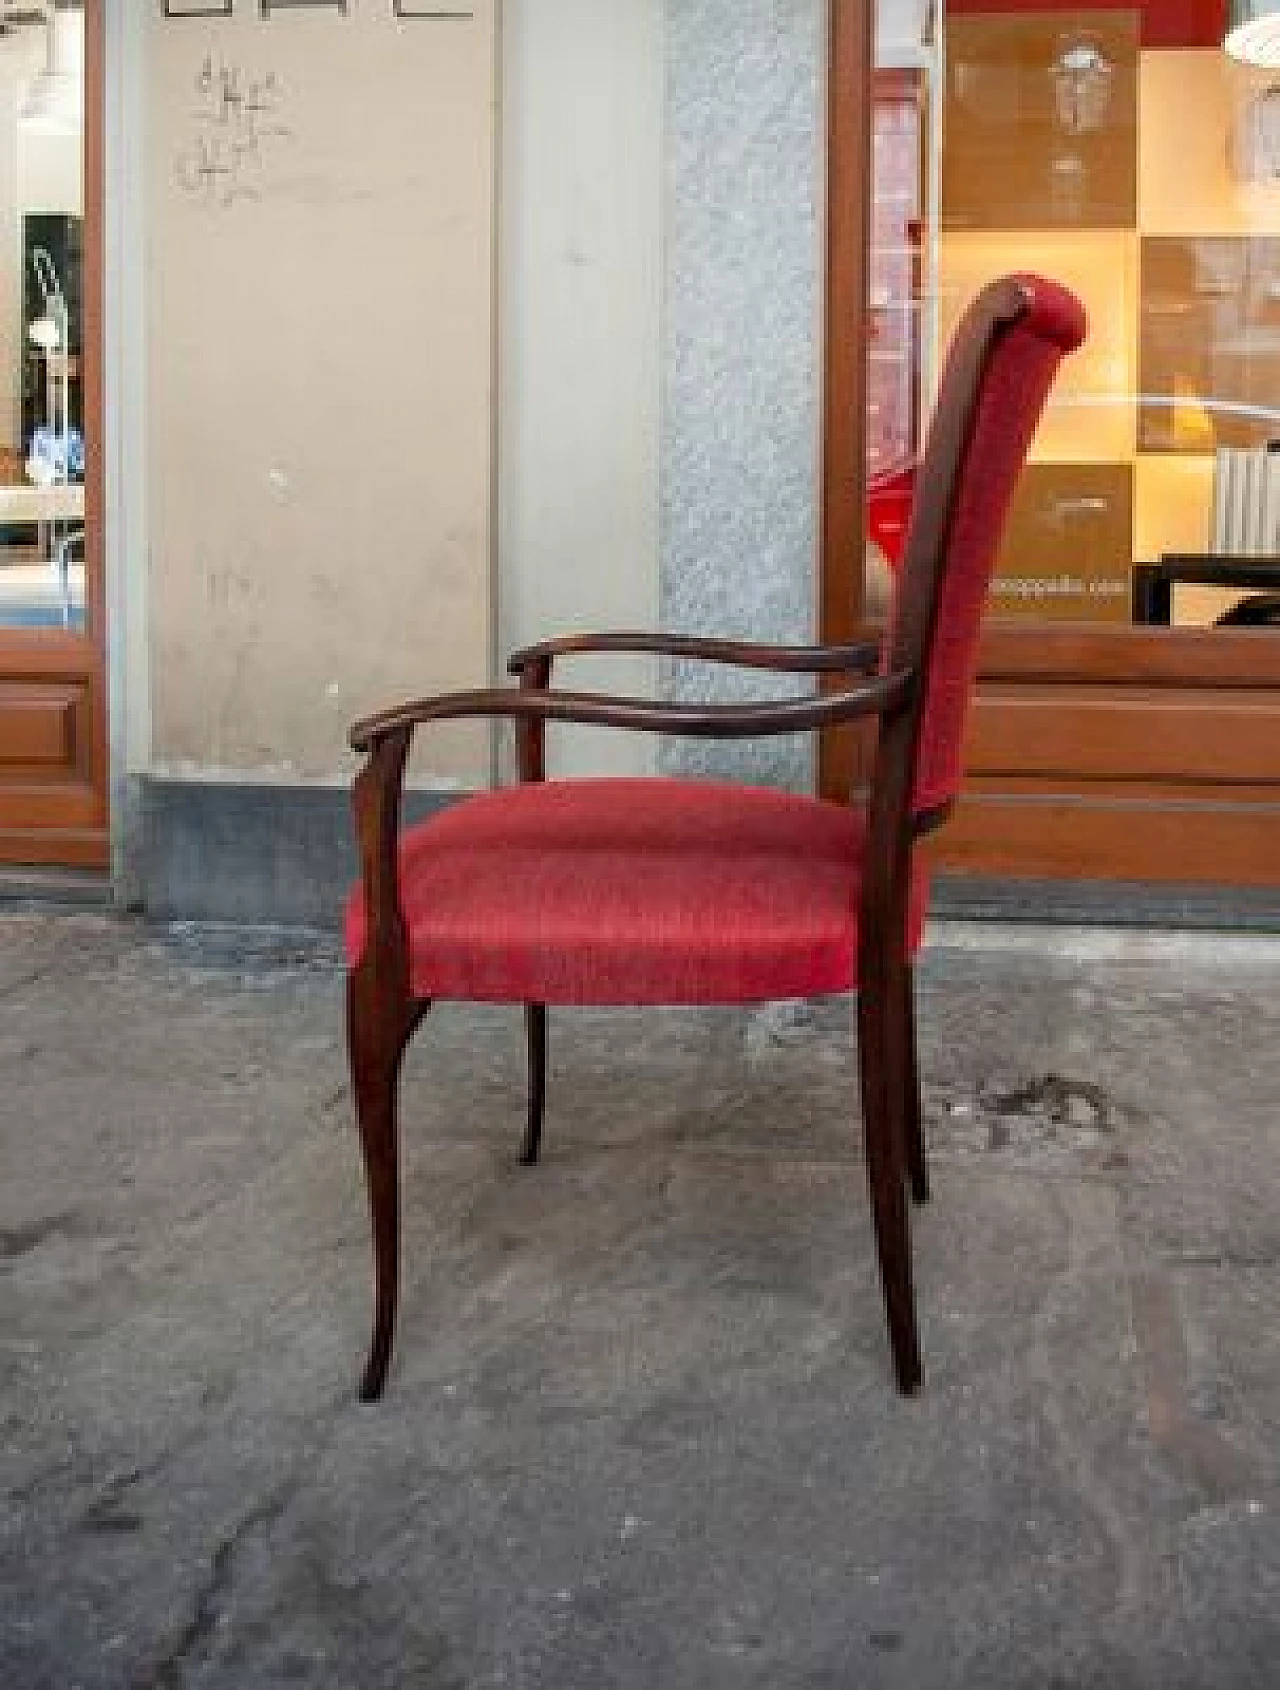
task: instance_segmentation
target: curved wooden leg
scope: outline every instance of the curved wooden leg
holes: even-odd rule
[[[535,1166],[539,1159],[542,1134],[546,1081],[547,1025],[546,1005],[528,1003],[525,1007],[529,1079],[529,1096],[527,1128],[520,1159],[524,1166]]]
[[[898,1003],[895,1011],[896,1035],[895,1083],[901,1100],[903,1145],[911,1192],[915,1202],[922,1205],[930,1200],[930,1186],[923,1130],[916,1034],[914,974],[909,963],[902,971],[895,988]]]
[[[890,993],[860,991],[858,998],[859,1062],[867,1166],[880,1270],[898,1388],[906,1395],[918,1392],[922,1377],[912,1275],[909,1217],[899,1130],[892,1101],[893,1072]]]
[[[361,1401],[374,1402],[383,1393],[393,1344],[399,1285],[399,1219],[397,1099],[400,1065],[406,1045],[427,1011],[428,1005],[386,1004],[372,975],[360,970],[348,976],[348,1051],[357,1124],[361,1142],[372,1223],[375,1263],[375,1315],[371,1345],[360,1391]]]

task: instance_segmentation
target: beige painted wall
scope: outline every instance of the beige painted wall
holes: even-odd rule
[[[267,22],[243,5],[230,21],[150,19],[147,34],[149,225],[148,277],[151,768],[175,772],[239,771],[288,778],[324,778],[349,772],[344,731],[359,712],[412,694],[474,685],[488,677],[491,659],[491,564],[495,30],[493,0],[476,0],[470,21],[397,21],[389,1],[364,0],[345,17],[327,7],[280,11]],[[463,727],[421,735],[420,774],[445,780],[485,781],[489,767],[487,731]],[[264,109],[252,115],[221,98],[222,72]]]
[[[581,628],[656,627],[659,601],[658,442],[661,373],[662,0],[517,0],[504,9],[502,53],[502,97],[499,530],[499,643],[503,650],[547,634]],[[547,756],[552,773],[646,773],[655,766],[656,744],[644,736],[552,728]],[[561,680],[648,693],[656,682],[653,664],[603,658],[562,667]]]

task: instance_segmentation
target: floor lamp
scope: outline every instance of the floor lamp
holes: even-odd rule
[[[32,265],[43,302],[43,314],[29,325],[28,336],[44,356],[46,375],[46,424],[63,448],[63,473],[54,479],[67,479],[70,424],[69,352],[69,312],[53,260],[46,248],[37,246],[32,251]]]
[[[45,485],[67,485],[71,478],[70,356],[69,312],[53,260],[46,248],[38,246],[32,250],[33,271],[43,299],[43,314],[29,325],[28,334],[34,345],[42,352],[45,362],[45,422],[54,442],[48,475],[33,450],[28,461],[28,474]],[[69,549],[78,533],[59,536],[56,516],[50,523],[49,557],[62,593],[64,623],[70,620]]]

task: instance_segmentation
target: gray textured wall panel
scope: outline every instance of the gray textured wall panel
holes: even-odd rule
[[[661,585],[663,622],[667,628],[803,642],[815,633],[815,560],[819,479],[819,333],[822,5],[819,0],[668,0],[666,58],[666,203]],[[813,780],[812,745],[789,739],[746,745],[670,742],[664,748],[664,765],[673,772],[725,773],[805,790]],[[677,664],[667,675],[668,691],[679,698],[742,698],[786,690],[779,682]]]
[[[141,887],[143,906],[154,917],[331,928],[341,925],[347,895],[358,873],[348,787],[313,787],[142,777],[138,802],[142,818]],[[459,795],[410,790],[405,793],[402,816],[406,825],[436,815]]]

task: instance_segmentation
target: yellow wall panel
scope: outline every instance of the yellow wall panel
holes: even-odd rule
[[[939,274],[941,343],[946,346],[967,304],[987,281],[1011,271],[1034,270],[1075,290],[1088,308],[1090,327],[1085,345],[1063,364],[1031,454],[1036,460],[1063,462],[1128,460],[1136,450],[1135,408],[1138,311],[1138,245],[1134,234],[1111,231],[949,233],[941,238]]]
[[[1137,561],[1156,561],[1163,553],[1198,553],[1208,551],[1214,468],[1213,457],[1176,454],[1143,454],[1136,459],[1134,497],[1134,554]]]

